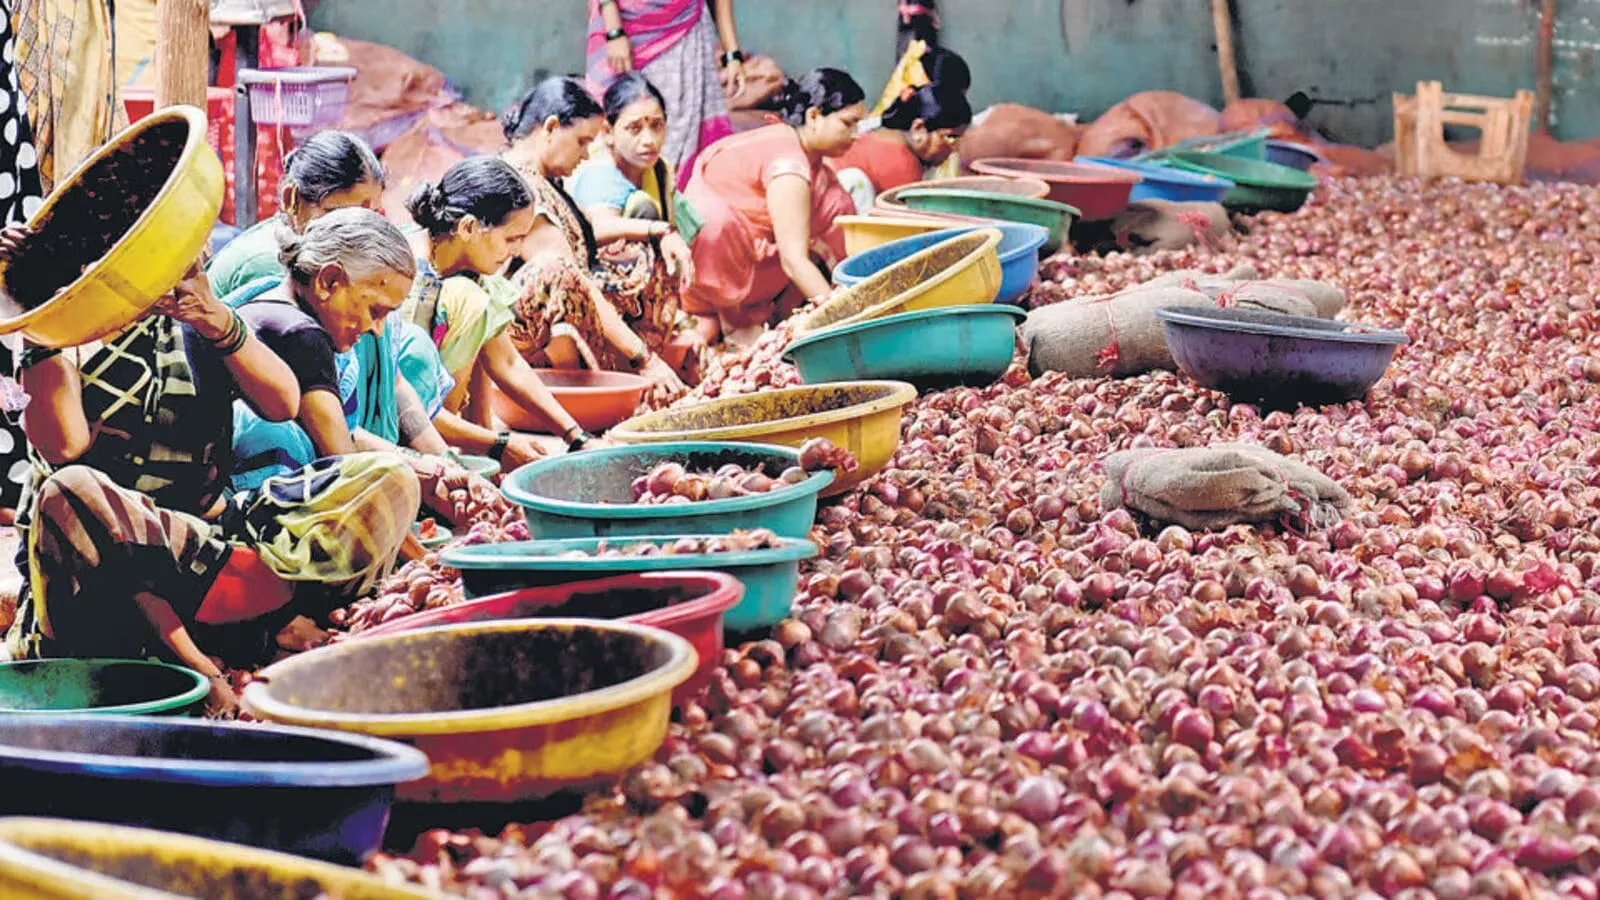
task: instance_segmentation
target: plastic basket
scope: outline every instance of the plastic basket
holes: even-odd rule
[[[350,84],[358,70],[348,67],[295,67],[291,68],[260,70],[246,69],[239,72],[239,82],[248,87],[252,119],[257,125],[286,127],[299,132],[313,131],[340,124],[343,120],[348,100]]]

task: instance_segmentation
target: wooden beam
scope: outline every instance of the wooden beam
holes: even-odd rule
[[[158,0],[155,58],[156,109],[177,105],[188,105],[206,109],[210,48],[209,0]]]
[[[1229,7],[1229,0],[1211,0],[1213,20],[1221,80],[1225,102],[1230,104],[1240,99],[1240,90],[1232,34],[1232,25]]]

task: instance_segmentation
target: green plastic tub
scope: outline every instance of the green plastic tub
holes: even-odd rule
[[[209,692],[207,678],[190,669],[155,661],[103,659],[54,659],[0,663],[0,713],[139,715],[180,716],[198,713]]]
[[[870,379],[890,379],[910,382],[922,389],[943,389],[959,385],[986,386],[1003,376],[1015,355],[1015,329],[1028,313],[1017,307],[1000,303],[950,307],[907,313],[813,332],[790,344],[783,358],[797,367],[803,381],[810,384]]]
[[[1214,153],[1243,160],[1266,161],[1268,156],[1267,144],[1270,134],[1270,130],[1262,129],[1255,131],[1240,131],[1192,138],[1162,149],[1148,152],[1135,157],[1139,161],[1159,161],[1175,153],[1192,152]]]
[[[639,542],[666,544],[684,538],[704,538],[716,536],[676,534],[617,539],[581,538],[477,545],[453,549],[442,555],[443,564],[461,571],[467,598],[472,599],[517,590],[647,572],[720,571],[737,578],[744,586],[743,600],[723,614],[724,627],[731,632],[745,632],[769,628],[787,618],[798,591],[799,562],[817,556],[817,547],[808,540],[785,538],[781,547],[734,553],[601,558],[562,558],[562,554],[574,551],[594,552],[603,539],[613,544]]]
[[[1265,210],[1292,212],[1299,209],[1319,183],[1315,177],[1293,168],[1260,161],[1238,159],[1214,153],[1181,152],[1173,154],[1165,160],[1166,164],[1189,171],[1219,176],[1234,182],[1234,187],[1223,198],[1223,206],[1249,212]]]
[[[819,494],[835,480],[834,471],[814,472],[806,481],[765,494],[672,505],[635,505],[630,484],[662,462],[675,461],[692,470],[714,471],[729,462],[749,468],[759,466],[772,477],[799,463],[799,451],[788,447],[749,443],[684,441],[611,448],[554,457],[531,463],[508,475],[501,488],[507,498],[522,507],[533,539],[647,535],[676,533],[723,534],[736,530],[767,528],[782,537],[803,538],[808,535],[815,518]]]
[[[1049,234],[1043,249],[1047,255],[1059,250],[1073,221],[1081,214],[1075,207],[1045,199],[970,190],[942,188],[924,188],[900,192],[899,198],[912,210],[1032,224],[1046,228]]]

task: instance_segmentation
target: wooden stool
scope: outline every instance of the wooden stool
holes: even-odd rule
[[[1470,181],[1519,184],[1524,178],[1534,97],[1530,91],[1519,91],[1513,100],[1445,93],[1439,82],[1418,82],[1416,97],[1393,94],[1395,130],[1395,157],[1397,173],[1423,177],[1455,177]],[[1473,127],[1481,132],[1478,155],[1461,154],[1449,148],[1443,136],[1446,124]]]

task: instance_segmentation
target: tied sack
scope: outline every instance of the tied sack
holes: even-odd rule
[[[1117,452],[1104,459],[1107,480],[1100,497],[1104,509],[1124,507],[1163,523],[1173,523],[1192,530],[1220,530],[1234,524],[1282,521],[1292,527],[1325,527],[1339,520],[1341,510],[1349,505],[1350,497],[1342,487],[1312,467],[1259,446],[1244,444],[1219,444],[1208,447],[1181,449],[1142,449]]]
[[[1175,365],[1166,344],[1162,323],[1154,315],[1161,308],[1210,308],[1216,304],[1202,292],[1176,287],[1136,290],[1122,294],[1067,301],[1032,310],[1021,328],[1022,341],[1029,351],[1029,370],[1035,377],[1052,370],[1076,378],[1111,375],[1124,376]]]
[[[1192,270],[1173,272],[1144,283],[1144,288],[1178,286],[1203,292],[1223,307],[1236,306],[1294,315],[1304,315],[1332,319],[1344,308],[1346,300],[1343,289],[1320,281],[1287,279],[1261,279],[1256,269],[1248,265],[1241,265],[1220,276]]]
[[[1227,212],[1220,204],[1199,202],[1178,202],[1156,199],[1133,201],[1111,221],[1111,238],[1117,248],[1142,253],[1164,250],[1178,250],[1197,245],[1214,250],[1223,249],[1233,232]]]

